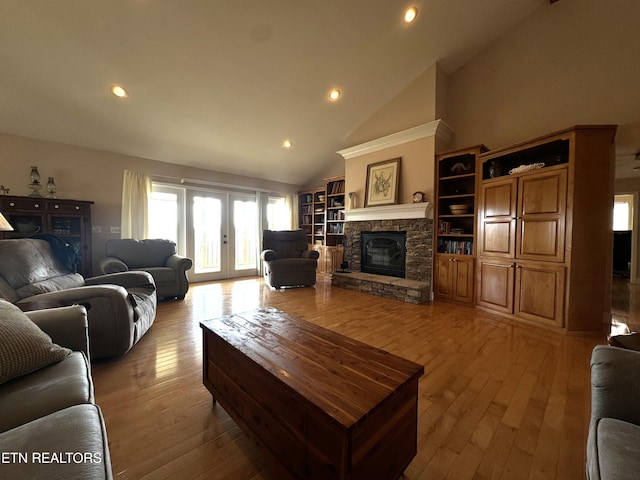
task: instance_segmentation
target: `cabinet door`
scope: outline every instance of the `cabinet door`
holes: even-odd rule
[[[515,238],[516,198],[516,181],[512,177],[504,180],[487,183],[482,185],[480,193],[480,203],[479,256],[486,256],[510,258],[514,258]]]
[[[474,300],[473,288],[474,278],[474,258],[464,258],[458,257],[453,262],[455,266],[453,272],[454,300],[461,302],[467,302],[472,303]]]
[[[453,282],[452,282],[454,266],[453,257],[446,255],[436,255],[435,260],[436,260],[435,269],[435,283],[434,294],[442,298],[451,299],[453,298]]]
[[[567,173],[565,169],[548,172],[542,172],[520,177],[518,189],[518,214],[517,219],[516,258],[560,262],[564,262],[565,238],[565,223],[567,184]]]
[[[479,279],[478,304],[505,313],[513,313],[514,274],[515,264],[511,262],[491,259],[480,259],[479,264]]]
[[[515,302],[514,311],[519,317],[557,327],[564,327],[565,267],[550,264],[525,262],[517,264],[515,278]]]
[[[312,244],[311,249],[317,251],[319,255],[319,257],[317,260],[317,273],[325,273],[326,264],[325,263],[326,251],[324,247],[325,246],[317,245],[313,245]]]

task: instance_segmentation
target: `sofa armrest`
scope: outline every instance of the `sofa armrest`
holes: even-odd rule
[[[278,259],[278,255],[277,254],[274,250],[268,249],[263,251],[262,250],[261,257],[263,261],[270,261]]]
[[[106,257],[99,261],[99,265],[100,269],[103,274],[108,274],[122,272],[126,272],[130,270],[125,263],[119,259],[114,257]]]
[[[316,260],[319,259],[319,252],[315,250],[306,250],[301,254],[301,258],[316,259]]]
[[[177,271],[186,271],[192,268],[192,259],[187,257],[182,256],[177,254],[175,254],[168,257],[166,262],[166,266],[173,269]]]
[[[109,284],[122,286],[126,289],[135,287],[148,289],[151,292],[155,291],[155,284],[152,276],[147,272],[135,270],[137,271],[134,271],[115,273],[92,277],[85,280],[86,285],[92,286],[96,286]]]
[[[89,347],[87,314],[86,310],[83,306],[77,305],[55,308],[43,310],[36,310],[25,313],[39,328],[49,335],[54,343],[65,347],[75,351],[82,351],[88,359],[89,357]]]
[[[640,390],[640,352],[636,351],[603,345],[599,345],[592,351],[591,366],[592,404],[592,418],[612,418],[640,425],[640,407],[637,400],[637,394]]]

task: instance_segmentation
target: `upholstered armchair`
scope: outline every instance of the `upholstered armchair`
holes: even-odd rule
[[[101,273],[106,274],[136,270],[146,271],[153,276],[156,285],[158,298],[173,298],[184,299],[189,287],[186,271],[192,267],[192,259],[176,254],[176,244],[170,240],[154,239],[137,240],[133,239],[111,239],[106,242],[106,257],[100,261]]]
[[[319,255],[317,251],[309,250],[306,235],[303,230],[283,231],[264,230],[263,235],[263,251],[261,255],[265,280],[268,285],[277,289],[287,286],[315,286],[317,262]]]
[[[85,307],[88,313],[89,339],[91,357],[95,359],[124,355],[139,341],[154,321],[156,313],[156,297],[155,286],[152,276],[146,272],[129,272],[93,277],[85,280],[82,275],[69,271],[47,240],[24,238],[22,239],[0,240],[0,296],[24,310],[32,310],[77,304]]]

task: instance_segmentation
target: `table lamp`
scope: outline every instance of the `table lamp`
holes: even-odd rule
[[[0,212],[0,231],[12,231],[14,230],[10,223],[8,222],[4,216]]]

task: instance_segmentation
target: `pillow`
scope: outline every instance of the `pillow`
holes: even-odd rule
[[[12,379],[40,369],[60,361],[70,354],[71,350],[62,347],[52,342],[51,338],[26,316],[18,307],[4,300],[0,300],[0,384]]]

